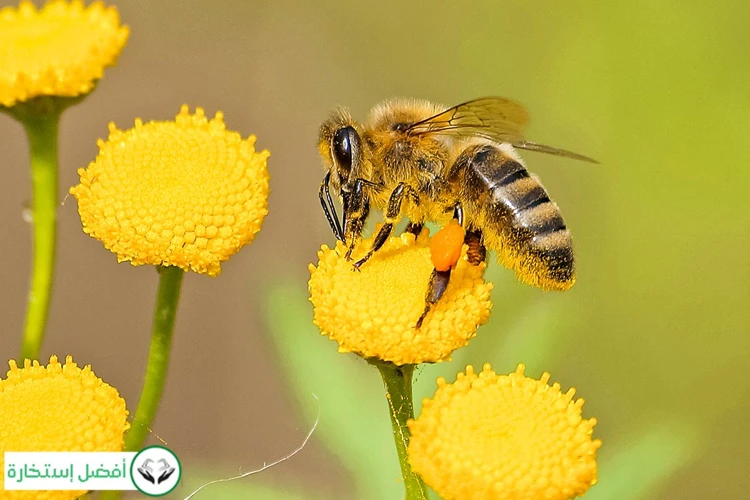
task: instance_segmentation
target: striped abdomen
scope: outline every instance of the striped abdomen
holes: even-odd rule
[[[519,279],[529,284],[546,289],[566,290],[574,284],[574,261],[571,236],[555,203],[550,200],[546,191],[537,178],[529,173],[513,152],[509,144],[495,145],[480,145],[469,148],[460,155],[451,171],[460,185],[460,197],[466,211],[470,226],[482,231],[484,242],[488,248],[497,251],[501,263],[515,271]]]

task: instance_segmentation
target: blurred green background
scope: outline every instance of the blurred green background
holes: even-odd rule
[[[541,176],[573,233],[578,259],[578,283],[569,293],[546,293],[515,283],[512,273],[492,264],[487,275],[495,281],[493,317],[469,346],[455,353],[453,362],[422,368],[416,379],[418,398],[433,392],[438,374],[452,378],[465,364],[489,362],[501,373],[524,361],[533,377],[544,371],[585,398],[584,416],[598,418],[600,481],[585,497],[592,499],[749,499],[750,325],[750,209],[750,153],[744,144],[750,135],[750,5],[739,2],[516,2],[433,2],[171,1],[124,0],[116,3],[132,34],[117,67],[108,70],[97,91],[63,117],[60,154],[61,196],[77,181],[75,170],[95,158],[97,138],[106,136],[108,120],[129,128],[134,118],[170,120],[184,103],[224,111],[229,128],[258,135],[258,146],[272,151],[270,213],[255,243],[227,262],[219,279],[189,275],[184,284],[169,381],[152,442],[164,441],[180,455],[188,471],[181,498],[203,481],[259,468],[297,448],[319,413],[320,422],[311,442],[295,457],[261,474],[206,489],[197,498],[392,499],[403,495],[379,375],[352,355],[337,355],[335,343],[317,335],[306,293],[307,268],[320,244],[334,241],[318,206],[317,189],[323,172],[316,151],[317,127],[335,105],[346,105],[361,120],[378,101],[397,96],[423,97],[450,105],[484,95],[504,95],[524,103],[532,114],[530,139],[587,154],[602,162],[597,166],[531,153],[524,155],[530,169]],[[154,270],[123,265],[81,230],[73,198],[61,207],[57,281],[44,355],[71,353],[120,390],[133,409],[145,364],[156,279]],[[14,358],[20,347],[29,266],[30,230],[20,215],[29,200],[28,159],[21,126],[0,116],[0,147],[3,195],[0,199],[0,284],[2,288],[0,358]]]

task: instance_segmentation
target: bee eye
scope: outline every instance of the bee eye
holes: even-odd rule
[[[337,131],[333,139],[333,152],[337,165],[342,169],[346,171],[350,171],[352,164],[352,136],[357,133],[352,127],[348,126]]]

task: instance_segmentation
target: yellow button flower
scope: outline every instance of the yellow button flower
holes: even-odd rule
[[[596,452],[602,442],[591,438],[596,419],[581,419],[583,399],[573,400],[574,388],[562,394],[559,383],[548,386],[550,376],[547,372],[538,380],[524,376],[525,367],[521,364],[510,375],[496,375],[487,363],[477,376],[469,365],[464,373],[459,373],[454,384],[449,384],[442,378],[438,379],[438,388],[433,398],[424,400],[421,415],[408,423],[412,435],[408,450],[409,460],[414,470],[445,500],[567,500],[583,494],[597,481]]]
[[[346,249],[340,241],[333,250],[324,245],[318,253],[319,266],[310,265],[311,277],[309,287],[314,310],[314,324],[320,328],[322,334],[339,342],[339,352],[355,352],[366,358],[375,358],[401,365],[448,360],[454,350],[465,345],[475,336],[477,327],[488,320],[491,308],[490,293],[493,284],[482,281],[485,264],[478,266],[470,265],[465,257],[465,251],[451,275],[449,284],[444,294],[427,315],[419,329],[415,326],[425,306],[425,296],[433,266],[430,253],[428,232],[424,230],[418,238],[409,233],[390,238],[356,273],[352,269],[353,262],[364,255],[372,246],[373,238],[363,239],[353,252],[353,261],[345,260]]]
[[[6,7],[0,10],[0,105],[10,107],[17,102],[23,102],[38,96],[61,96],[72,97],[89,93],[103,74],[104,68],[115,64],[116,60],[128,38],[129,30],[127,26],[121,26],[117,10],[113,7],[106,7],[100,2],[96,2],[87,7],[79,0],[69,3],[63,0],[51,0],[39,11],[30,0],[22,0],[18,7]]]
[[[221,112],[209,121],[200,107],[192,116],[184,105],[174,121],[142,123],[138,118],[133,129],[121,132],[111,123],[109,139],[98,143],[100,151],[96,159],[85,169],[78,170],[82,182],[69,190],[77,199],[84,232],[103,242],[104,246],[116,254],[119,262],[129,261],[134,265],[149,264],[171,266],[215,276],[221,272],[220,264],[253,240],[266,214],[269,183],[267,168],[268,151],[255,152],[255,135],[243,140],[238,133],[226,130]]]
[[[60,364],[56,356],[51,356],[48,366],[40,366],[39,362],[26,360],[23,368],[18,368],[14,360],[9,361],[10,369],[5,380],[0,380],[0,470],[4,470],[4,451],[121,451],[124,443],[123,435],[129,427],[125,402],[119,395],[116,389],[105,383],[93,373],[89,365],[81,370],[69,355],[64,365]],[[0,497],[9,499],[50,500],[79,498],[85,491],[3,491],[3,475],[0,474]]]

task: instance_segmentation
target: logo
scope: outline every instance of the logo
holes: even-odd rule
[[[178,457],[170,450],[162,446],[151,446],[138,452],[5,452],[4,482],[1,490],[137,490],[149,496],[162,496],[174,490],[180,479],[182,471]]]
[[[151,446],[141,450],[134,458],[131,464],[131,479],[137,490],[149,496],[161,496],[173,491],[179,482],[182,472],[181,465],[176,455],[166,447],[160,446]]]

